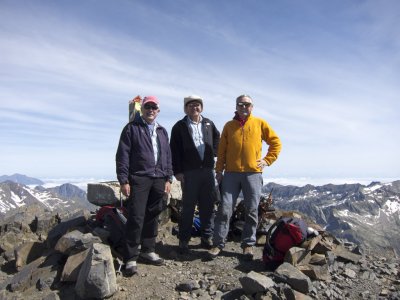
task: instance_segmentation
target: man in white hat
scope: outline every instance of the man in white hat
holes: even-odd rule
[[[170,144],[172,155],[172,162],[174,174],[177,180],[181,182],[183,193],[183,205],[178,233],[180,254],[184,254],[189,251],[188,246],[191,236],[194,215],[196,204],[199,210],[201,239],[201,246],[208,249],[212,246],[214,207],[217,195],[215,186],[214,165],[214,158],[217,153],[217,149],[219,142],[220,134],[212,121],[202,116],[203,106],[203,99],[195,94],[184,98],[184,111],[186,116],[175,124],[172,129]]]

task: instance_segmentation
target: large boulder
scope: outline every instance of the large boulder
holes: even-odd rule
[[[103,244],[97,243],[92,245],[86,258],[80,270],[75,287],[75,290],[79,297],[86,299],[94,298],[101,299],[111,297],[117,290],[116,275],[113,263],[113,258],[111,252],[110,247]]]
[[[87,200],[91,203],[95,205],[101,206],[108,205],[114,205],[119,204],[121,200],[125,202],[126,198],[120,191],[120,186],[118,181],[108,181],[110,182],[90,183],[87,186]]]

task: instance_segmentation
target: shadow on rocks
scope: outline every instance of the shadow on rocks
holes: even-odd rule
[[[242,256],[239,256],[239,264],[234,268],[244,273],[247,273],[251,271],[258,272],[258,273],[265,272],[266,270],[265,266],[262,260],[258,259],[249,261],[244,259]]]
[[[1,269],[1,271],[9,275],[14,274],[18,271],[17,270],[15,264],[15,260],[11,260],[2,265],[0,269]]]
[[[236,289],[235,289],[228,292],[221,297],[222,300],[231,300],[242,299],[241,297],[245,295],[244,290],[240,288]]]
[[[168,260],[183,261],[193,261],[197,259],[203,255],[202,253],[197,251],[193,251],[191,246],[189,246],[189,252],[184,254],[181,254],[177,245],[172,245],[160,243],[156,243],[156,253],[161,257]]]

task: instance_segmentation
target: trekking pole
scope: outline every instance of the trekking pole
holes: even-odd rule
[[[122,208],[123,208],[123,205],[121,192],[120,190],[120,206],[121,210],[116,207],[114,208],[116,213],[123,224],[126,224],[127,223],[127,219],[126,216],[124,216]]]

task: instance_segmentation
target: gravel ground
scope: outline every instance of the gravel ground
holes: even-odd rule
[[[128,278],[122,276],[118,277],[118,283],[121,289],[112,299],[190,299],[194,297],[205,299],[210,299],[218,297],[219,293],[209,296],[216,291],[229,291],[241,287],[238,278],[252,270],[261,272],[264,269],[261,261],[262,246],[257,246],[255,250],[255,260],[250,262],[244,261],[241,257],[242,252],[239,242],[229,241],[220,256],[213,260],[208,260],[207,250],[200,247],[200,238],[192,238],[189,245],[190,253],[183,255],[179,254],[178,249],[178,241],[177,237],[171,234],[172,228],[175,224],[171,223],[165,226],[159,237],[160,241],[157,245],[157,251],[166,261],[165,266],[159,267],[138,263],[138,275]],[[199,282],[200,287],[197,291],[198,295],[176,290],[179,285],[192,281]]]

